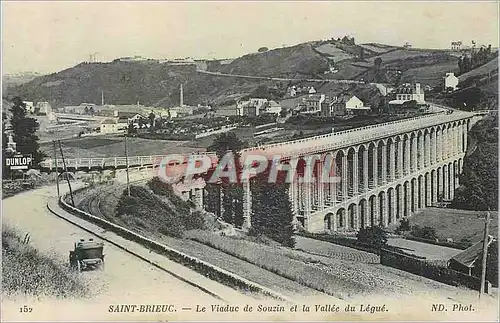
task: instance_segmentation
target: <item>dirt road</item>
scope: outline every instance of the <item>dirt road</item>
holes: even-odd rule
[[[82,279],[95,295],[91,301],[93,303],[105,304],[105,312],[109,304],[174,304],[180,309],[191,304],[200,303],[219,303],[224,304],[224,302],[194,286],[188,284],[136,257],[112,245],[105,243],[105,256],[106,262],[104,271],[88,271],[81,273]],[[56,199],[57,194],[54,187],[47,187],[23,193],[7,199],[3,200],[3,224],[16,229],[23,235],[28,232],[31,237],[30,244],[43,253],[63,264],[68,264],[69,251],[73,248],[73,243],[79,239],[93,238],[99,242],[99,239],[87,232],[53,215],[47,208],[47,200]],[[229,295],[240,294],[226,286],[210,281],[216,284],[219,290],[226,290]],[[235,299],[243,302],[255,300],[242,294]],[[25,300],[10,300],[17,304]],[[183,267],[187,271],[191,270]]]

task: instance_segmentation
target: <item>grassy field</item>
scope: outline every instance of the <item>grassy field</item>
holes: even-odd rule
[[[484,227],[484,212],[480,211],[473,211],[437,208],[428,208],[410,217],[410,225],[429,226],[435,228],[439,238],[451,238],[457,242],[463,239],[470,239],[471,242],[476,242],[482,240]],[[490,234],[498,237],[498,212],[492,212],[492,220],[490,226]]]
[[[63,150],[65,158],[90,157],[125,156],[124,138],[113,136],[101,136],[99,137],[87,137],[75,139],[71,139],[62,141]],[[205,151],[201,146],[187,145],[188,141],[179,141],[157,140],[137,138],[128,138],[128,152],[129,156],[139,156],[160,155],[176,153],[189,153],[195,151]],[[40,148],[47,153],[49,157],[53,155],[52,143],[43,143]],[[60,157],[58,149],[58,157]]]
[[[366,263],[380,263],[380,256],[367,252],[331,243],[301,236],[295,236],[296,244],[295,248],[308,253],[332,258]]]
[[[88,297],[88,289],[78,280],[78,276],[60,264],[45,255],[39,253],[38,250],[28,244],[22,243],[23,239],[19,233],[10,228],[2,227],[2,293],[4,297],[23,295],[27,295],[41,297],[45,296],[63,298],[72,297]]]
[[[488,73],[496,69],[498,69],[498,57],[496,57],[496,58],[479,67],[472,70],[459,76],[459,81],[461,82],[471,77],[480,76]]]
[[[453,62],[445,62],[438,64],[430,66],[426,66],[417,68],[413,68],[403,72],[402,77],[402,82],[412,82],[414,77],[419,82],[423,84],[427,84],[433,86],[441,84],[444,77],[446,73],[451,72],[458,73],[458,67],[457,63],[452,61]]]
[[[330,43],[327,43],[315,48],[315,52],[316,51],[326,56],[328,56],[332,58],[335,63],[345,60],[353,58],[354,56],[338,48],[334,45]]]
[[[317,256],[306,254],[286,248],[277,247],[256,243],[242,239],[237,239],[229,237],[224,237],[211,233],[198,231],[191,234],[192,239],[222,251],[228,254],[249,262],[274,273],[297,282],[303,285],[342,299],[347,299],[355,295],[367,295],[375,292],[372,286],[364,284],[359,280],[349,280],[336,274],[332,274],[327,268],[330,263],[325,263],[320,261]]]
[[[384,63],[398,60],[402,60],[423,56],[429,56],[433,54],[435,54],[431,51],[412,50],[404,49],[398,49],[400,50],[396,50],[388,52],[387,52],[378,56],[372,57],[366,60],[368,61],[372,64],[377,57],[380,57]]]
[[[36,134],[39,136],[41,142],[45,142],[65,138],[70,138],[75,136],[79,134],[84,128],[79,126],[73,125],[69,125],[65,128],[60,128],[49,130],[47,128],[53,125],[49,121],[47,116],[35,116],[34,118],[37,120],[40,126]],[[86,127],[93,128],[100,126],[98,122],[88,122]]]
[[[224,237],[205,232],[198,232],[191,235],[193,239],[251,263],[306,286],[346,300],[353,300],[372,296],[374,297],[404,295],[419,293],[435,292],[450,293],[457,292],[456,288],[399,270],[394,269],[375,263],[370,263],[373,259],[364,256],[357,250],[334,245],[307,247],[319,250],[328,250],[331,254],[327,256],[303,252],[299,250],[260,244],[240,238]],[[343,253],[345,258],[350,253],[363,258],[362,262],[358,260],[352,261],[338,259],[339,253]],[[299,241],[299,247],[305,245]]]
[[[360,44],[359,46],[364,48],[370,51],[380,54],[390,51],[395,49],[395,47],[387,45],[375,44],[370,43],[368,44]]]

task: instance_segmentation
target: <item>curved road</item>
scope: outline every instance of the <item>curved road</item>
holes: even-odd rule
[[[117,247],[105,242],[106,267],[103,271],[87,271],[80,274],[83,280],[95,296],[92,300],[104,304],[137,304],[174,304],[179,308],[197,303],[225,304],[224,302],[177,278],[122,250]],[[28,232],[31,236],[30,245],[64,265],[68,264],[69,251],[73,248],[73,243],[79,239],[97,238],[91,234],[53,215],[47,208],[47,201],[57,199],[57,193],[55,187],[46,187],[26,192],[3,200],[3,217],[2,224],[14,228],[22,235]],[[226,286],[213,282],[219,291],[226,291],[230,295],[238,294],[232,301],[247,302],[256,300],[235,291]],[[186,272],[191,269],[182,267]],[[17,311],[11,311],[14,316]],[[176,274],[183,275],[177,270]]]
[[[296,81],[319,82],[332,83],[355,84],[377,84],[375,83],[370,83],[366,82],[347,79],[303,79],[283,78],[268,76],[255,76],[249,75],[229,74],[217,72],[211,72],[197,69],[198,73],[210,75],[214,76],[229,77],[243,78],[250,79],[266,80],[283,81]]]

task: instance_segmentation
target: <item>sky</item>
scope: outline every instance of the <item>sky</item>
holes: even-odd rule
[[[460,40],[469,45],[472,39],[479,44],[498,46],[498,1],[464,2],[375,2],[306,1],[204,2],[187,1],[179,2],[100,2],[94,1],[82,2],[2,1],[2,74],[25,72],[51,73],[70,67],[88,59],[90,53],[97,53],[98,61],[110,61],[119,57],[138,55],[150,58],[232,58],[256,51],[261,47],[276,48],[284,45],[288,46],[308,41],[341,37],[346,34],[355,37],[357,43],[376,42],[402,46],[407,41],[415,47],[434,48],[448,48],[451,41]]]

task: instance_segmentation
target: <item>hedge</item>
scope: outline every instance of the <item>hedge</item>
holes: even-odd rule
[[[480,290],[480,279],[462,273],[451,269],[424,261],[414,257],[391,251],[386,249],[382,249],[380,254],[381,258],[381,264],[384,265],[402,270],[453,286],[464,286],[476,290]]]
[[[376,248],[372,245],[363,243],[353,239],[345,237],[337,236],[326,234],[319,234],[304,232],[300,232],[295,234],[303,237],[309,238],[327,242],[344,246],[367,252],[375,254],[380,256],[380,249]],[[393,250],[398,252],[398,253],[410,255],[402,251],[398,248],[390,245],[385,245],[385,249]],[[413,255],[410,256],[420,259],[425,259],[425,257],[421,257]]]
[[[457,249],[464,250],[471,246],[467,246],[457,243],[452,243],[448,242],[436,241],[431,239],[427,239],[413,236],[408,236],[404,239],[420,242],[436,245]]]

